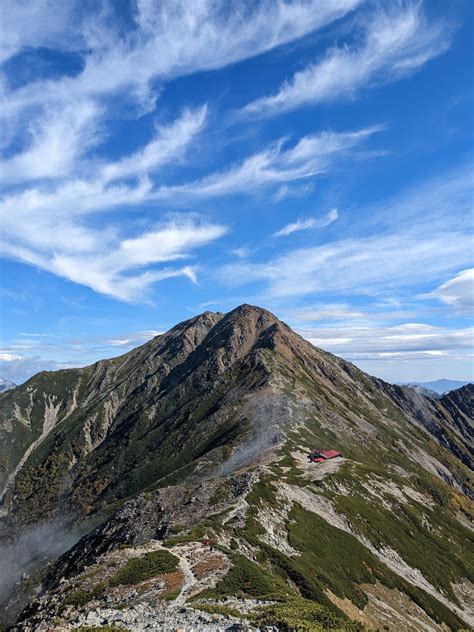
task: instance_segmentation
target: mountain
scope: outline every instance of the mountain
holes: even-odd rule
[[[417,392],[422,395],[431,399],[438,399],[443,395],[435,391],[430,389],[424,386],[417,384],[406,384],[411,388],[412,388]]]
[[[471,384],[433,401],[407,387],[391,385],[365,374],[350,363],[312,346],[265,309],[244,305],[227,314],[208,312],[182,323],[127,354],[83,368],[40,373],[21,386],[0,395],[0,488],[2,495],[0,538],[10,543],[0,551],[0,568],[8,569],[3,582],[5,617],[17,631],[101,627],[113,630],[229,629],[236,622],[305,628],[310,631],[384,629],[460,630],[473,626],[472,529],[472,409],[474,388]],[[308,463],[307,454],[315,449],[339,451],[344,455],[319,463]]]
[[[0,393],[11,389],[16,387],[15,383],[9,380],[0,377]]]
[[[445,379],[440,379],[429,382],[404,382],[399,384],[402,385],[413,387],[423,394],[433,397],[429,392],[429,391],[439,395],[443,395],[453,390],[458,389],[470,383],[469,382]],[[428,392],[424,392],[426,388]]]

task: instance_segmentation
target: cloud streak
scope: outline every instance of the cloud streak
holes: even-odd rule
[[[234,287],[259,282],[263,284],[266,297],[276,299],[324,293],[345,294],[375,294],[416,287],[422,284],[433,283],[470,265],[472,258],[472,236],[469,223],[470,196],[466,194],[472,186],[470,174],[466,170],[458,169],[458,178],[445,174],[437,179],[401,194],[398,199],[379,204],[378,212],[382,209],[389,217],[375,225],[369,217],[365,226],[359,223],[358,233],[314,247],[293,249],[265,261],[242,261],[225,266],[220,276],[223,283]],[[464,273],[450,285],[439,290],[439,297],[444,296],[444,301],[455,300],[459,292],[464,297],[470,276]],[[453,201],[458,201],[458,221],[453,221],[451,210]],[[420,199],[420,190],[424,193]]]
[[[423,237],[409,230],[398,233],[337,241],[313,248],[300,248],[263,263],[242,263],[225,266],[221,276],[223,282],[236,286],[262,281],[266,284],[266,295],[273,298],[294,297],[325,292],[364,294],[392,290],[397,287],[411,287],[454,270],[471,260],[471,238],[461,233],[453,233],[443,236],[432,235]]]
[[[12,0],[2,10],[6,17],[5,32],[22,33],[4,40],[3,57],[7,58],[27,46],[44,46],[54,41],[56,46],[64,42],[63,50],[75,49],[83,56],[84,66],[78,76],[32,83],[10,93],[3,111],[3,116],[17,116],[23,109],[71,98],[103,98],[126,91],[128,99],[143,111],[153,110],[157,94],[151,83],[158,80],[163,81],[204,70],[217,69],[262,53],[299,38],[332,22],[355,8],[361,0],[295,0],[291,2],[262,0],[255,3],[228,3],[223,0],[206,0],[191,2],[184,0],[166,0],[157,4],[141,0],[136,1],[127,34],[121,29],[114,3],[98,2],[93,15],[83,16],[83,7],[80,2],[60,3],[54,1],[53,5],[41,0],[37,8],[29,9]]]
[[[430,294],[423,296],[426,298],[435,298],[454,309],[456,313],[472,315],[474,308],[474,269],[470,268],[461,272],[451,279],[442,284]]]
[[[115,162],[81,169],[77,162],[94,137],[95,108],[86,105],[82,111],[80,107],[63,110],[59,117],[33,135],[32,145],[3,164],[2,168],[11,181],[17,181],[53,178],[58,183],[28,187],[5,195],[0,203],[2,222],[1,250],[4,256],[36,266],[101,293],[126,301],[141,300],[153,284],[165,279],[180,276],[196,281],[196,266],[166,267],[156,270],[155,265],[187,258],[194,249],[210,243],[224,234],[226,229],[220,225],[202,221],[195,215],[187,215],[159,224],[145,233],[128,239],[114,224],[88,225],[85,220],[88,216],[124,206],[136,205],[148,201],[152,186],[147,174],[182,159],[187,149],[205,125],[207,110],[206,106],[193,110],[186,110],[170,124],[157,126],[153,139],[140,150]],[[66,177],[74,165],[76,173],[83,171],[88,179]],[[89,134],[84,130],[90,126],[93,131]],[[47,152],[48,160],[44,159],[43,152]]]
[[[428,23],[421,12],[421,2],[402,5],[386,6],[363,20],[363,44],[351,44],[329,50],[325,57],[319,61],[309,65],[284,83],[274,95],[260,98],[247,105],[242,112],[249,114],[270,114],[291,110],[305,105],[329,101],[339,98],[351,98],[364,87],[379,82],[393,81],[414,72],[432,59],[444,53],[450,45],[451,28],[442,23]]]
[[[65,223],[64,227],[72,239],[60,248],[64,234],[58,239],[37,239],[34,244],[27,234],[15,235],[28,242],[26,246],[16,243],[3,243],[3,252],[12,257],[41,268],[74,282],[87,286],[95,291],[126,301],[144,300],[148,289],[157,282],[182,275],[195,283],[196,279],[196,267],[188,265],[177,267],[166,266],[156,270],[156,265],[189,258],[191,251],[211,243],[226,233],[226,227],[203,221],[197,215],[181,215],[175,219],[164,222],[134,238],[122,238],[113,231],[94,231]]]
[[[337,158],[341,159],[349,154],[359,145],[384,128],[381,124],[359,130],[347,132],[326,132],[304,136],[292,146],[288,146],[288,142],[284,137],[262,151],[252,155],[239,164],[232,166],[226,170],[214,173],[196,181],[176,186],[166,186],[159,188],[153,196],[157,199],[165,199],[179,195],[185,197],[213,197],[258,190],[263,187],[315,177],[326,172]]]
[[[25,150],[10,158],[0,162],[0,171],[4,185],[33,181],[40,179],[58,178],[67,176],[76,168],[78,159],[82,157],[99,139],[97,124],[99,119],[100,111],[96,104],[90,101],[67,103],[60,108],[49,108],[41,119],[31,122],[28,131],[30,139],[30,144]]]
[[[114,163],[107,164],[103,169],[102,176],[105,182],[144,174],[153,172],[172,161],[181,159],[185,151],[193,140],[203,129],[207,116],[207,105],[194,111],[185,110],[180,117],[170,125],[164,126],[156,126],[156,131],[152,140],[138,151]]]
[[[65,179],[52,186],[38,186],[7,194],[0,203],[2,218],[2,236],[0,243],[5,256],[36,266],[102,293],[124,300],[138,300],[155,283],[171,277],[184,276],[195,281],[196,268],[188,265],[178,268],[148,269],[135,273],[137,269],[182,259],[193,249],[212,242],[226,233],[226,227],[216,223],[200,223],[187,219],[143,234],[133,239],[122,238],[113,224],[102,224],[101,228],[93,227],[86,221],[92,216],[125,206],[132,207],[155,201],[165,202],[246,193],[283,182],[307,178],[327,171],[335,159],[348,155],[361,143],[380,130],[378,126],[352,132],[329,132],[305,136],[290,147],[284,139],[223,172],[215,173],[193,182],[176,186],[155,187],[149,175],[180,159],[205,125],[208,108],[202,107],[193,111],[187,110],[168,126],[159,126],[152,140],[140,150],[117,161],[100,166],[92,179]],[[334,211],[323,221],[328,222],[335,218]]]
[[[274,237],[282,237],[287,236],[296,232],[319,228],[322,228],[336,221],[338,217],[338,213],[337,209],[332,209],[321,219],[311,218],[304,220],[298,220],[285,226],[274,233]]]

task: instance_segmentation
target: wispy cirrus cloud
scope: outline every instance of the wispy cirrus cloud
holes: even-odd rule
[[[4,65],[3,104],[5,158],[0,165],[5,191],[0,206],[2,217],[1,244],[3,256],[32,265],[121,300],[139,300],[158,280],[183,275],[195,281],[197,264],[176,265],[177,260],[192,259],[192,251],[221,237],[227,229],[220,223],[206,221],[185,213],[179,222],[158,219],[167,215],[162,211],[146,223],[152,228],[138,235],[117,214],[109,221],[102,214],[112,215],[117,209],[136,208],[154,201],[165,202],[176,195],[189,198],[196,182],[176,188],[157,184],[167,166],[180,164],[207,124],[208,106],[186,109],[170,123],[156,125],[150,139],[125,156],[104,158],[103,145],[112,133],[114,120],[138,116],[154,109],[163,83],[173,78],[205,70],[221,68],[294,40],[337,20],[358,6],[361,0],[291,0],[264,0],[239,6],[215,0],[192,3],[170,0],[157,4],[139,1],[130,5],[126,23],[119,7],[105,1],[86,9],[80,2],[70,2],[67,7],[40,1],[36,8],[17,1],[4,6],[6,36],[2,40],[2,58],[13,65]],[[33,70],[36,54],[40,63],[42,47],[51,46],[60,57],[65,50],[78,56],[74,71],[63,68],[48,75],[23,73],[21,82],[13,81],[12,72],[27,50]],[[194,193],[203,196],[220,195],[250,183],[251,158],[239,173],[227,171],[227,184],[216,174],[203,177]],[[273,177],[264,169],[255,175],[252,186],[260,186],[263,180],[283,182],[297,176],[297,171],[311,172],[304,158],[290,157],[310,139],[304,138],[294,149],[279,154],[280,172]],[[269,168],[273,167],[271,156],[281,153],[273,148],[268,151]]]
[[[153,110],[157,94],[150,83],[155,80],[165,80],[203,70],[216,69],[259,54],[318,29],[343,16],[360,4],[360,0],[295,0],[291,2],[263,0],[250,4],[227,3],[222,0],[191,2],[184,0],[167,0],[157,3],[140,0],[133,4],[127,29],[124,33],[119,4],[103,1],[95,4],[92,14],[86,12],[83,3],[76,1],[65,3],[48,3],[41,0],[34,9],[30,3],[8,1],[3,7],[4,22],[3,59],[8,58],[27,46],[44,46],[64,43],[63,50],[76,50],[83,58],[84,66],[77,76],[31,83],[11,93],[2,110],[4,116],[17,116],[23,109],[72,98],[99,98],[126,91],[128,99],[144,111]]]
[[[274,233],[274,236],[279,237],[287,236],[296,232],[319,228],[322,228],[336,221],[338,217],[338,213],[337,209],[331,209],[322,219],[310,218],[303,220],[298,220],[295,222],[288,224]]]
[[[153,172],[172,161],[179,160],[192,141],[202,130],[205,124],[207,115],[207,105],[195,110],[186,110],[171,125],[157,125],[155,134],[151,141],[136,152],[117,161],[105,165],[102,171],[102,177],[105,182]]]
[[[80,29],[75,30],[73,16],[75,2],[63,2],[59,0],[38,0],[34,3],[26,2],[22,0],[6,0],[2,6],[2,20],[0,44],[0,61],[4,61],[26,47],[57,46],[59,43],[64,51],[72,47],[80,47],[83,43],[83,39],[80,34]]]
[[[450,45],[452,27],[442,22],[429,22],[423,15],[420,1],[406,4],[396,3],[377,9],[375,13],[367,15],[361,22],[363,35],[361,44],[347,44],[329,50],[324,58],[317,62],[309,65],[284,83],[274,95],[263,97],[251,102],[244,108],[243,113],[271,114],[291,110],[307,104],[329,101],[338,98],[351,98],[362,88],[378,82],[394,81],[414,72],[432,59],[444,53]]]
[[[388,234],[335,241],[313,248],[299,248],[262,263],[254,262],[236,263],[224,267],[221,277],[223,282],[234,287],[259,281],[264,283],[266,296],[273,298],[294,297],[325,292],[359,294],[369,294],[392,290],[398,287],[412,287],[458,269],[460,265],[470,262],[472,255],[472,239],[463,233],[457,232],[441,235],[422,235],[406,230],[393,234]]]
[[[474,338],[474,330],[471,326],[460,327],[449,324],[434,324],[422,318],[430,318],[430,310],[426,307],[425,316],[411,297],[408,308],[389,309],[378,302],[337,303],[321,304],[290,310],[287,319],[299,334],[315,345],[350,360],[368,372],[393,382],[400,381],[420,380],[422,375],[429,379],[435,379],[447,374],[474,379],[472,342]]]
[[[156,265],[189,257],[192,250],[211,242],[226,233],[224,227],[200,220],[198,216],[186,214],[179,218],[163,222],[142,235],[129,238],[113,223],[103,223],[98,227],[86,223],[86,217],[126,205],[136,205],[148,199],[152,186],[147,174],[179,160],[205,124],[207,111],[205,106],[193,111],[188,110],[168,125],[157,126],[154,138],[139,151],[118,161],[95,165],[95,169],[78,164],[80,151],[88,142],[81,125],[73,125],[66,109],[48,130],[46,138],[40,135],[33,145],[3,165],[5,171],[26,184],[25,188],[5,195],[0,203],[2,218],[2,235],[0,241],[3,255],[36,266],[102,293],[127,301],[142,299],[153,284],[168,277],[185,276],[195,281],[195,266],[167,266],[156,269]],[[32,187],[30,181],[48,176],[58,182]],[[74,163],[76,173],[83,173],[88,179],[64,178]],[[85,113],[82,119],[85,127],[93,124]],[[42,152],[47,149],[51,160],[45,160]],[[76,112],[75,123],[82,116]]]
[[[458,328],[442,326],[434,326],[424,323],[382,324],[373,321],[360,326],[343,323],[336,323],[332,326],[320,326],[297,330],[300,334],[316,346],[332,352],[353,362],[368,372],[392,381],[401,381],[419,380],[421,375],[429,379],[437,379],[445,374],[464,376],[473,379],[472,364],[473,359],[472,346],[474,331],[472,327]]]
[[[366,312],[353,308],[350,304],[344,303],[333,303],[329,304],[325,304],[296,309],[291,312],[291,317],[297,321],[308,322],[329,321],[333,320],[342,321],[351,321],[355,319],[362,319],[366,318]]]
[[[196,215],[181,215],[177,218],[162,222],[146,232],[133,238],[123,236],[112,230],[92,230],[64,221],[62,228],[64,232],[33,239],[34,228],[30,226],[28,231],[16,231],[15,240],[5,241],[1,244],[3,253],[18,260],[31,264],[74,282],[84,285],[98,292],[126,301],[145,300],[147,291],[152,285],[162,280],[183,275],[195,283],[196,279],[196,267],[191,265],[177,266],[170,265],[178,260],[189,259],[192,251],[211,243],[226,233],[226,227],[204,221]],[[59,226],[50,225],[47,229],[57,231]],[[40,227],[36,221],[36,231]]]
[[[258,282],[262,282],[267,298],[295,297],[321,293],[348,294],[374,294],[393,291],[398,288],[412,288],[425,283],[435,284],[437,280],[468,266],[472,260],[472,229],[470,225],[470,213],[472,181],[469,170],[459,168],[456,177],[446,174],[400,194],[397,198],[378,205],[388,216],[375,225],[370,216],[365,225],[359,225],[357,234],[330,241],[320,246],[293,249],[265,261],[242,261],[225,266],[221,274],[222,282],[233,287]],[[453,201],[457,201],[457,220],[453,221],[451,210]],[[461,277],[460,283],[464,289],[466,279]]]
[[[204,125],[207,111],[205,107],[192,111],[186,111],[167,127],[160,126],[153,140],[137,153],[102,166],[88,179],[68,179],[52,186],[28,188],[5,195],[0,204],[2,216],[2,249],[5,256],[43,268],[60,276],[123,300],[137,300],[153,284],[163,279],[183,275],[195,280],[195,269],[188,266],[178,268],[168,267],[158,270],[145,269],[138,274],[132,271],[180,258],[191,249],[213,241],[226,233],[226,228],[219,224],[187,224],[187,219],[171,231],[166,228],[149,232],[133,239],[122,238],[113,224],[105,223],[99,228],[88,225],[87,220],[91,216],[125,206],[133,206],[157,200],[222,196],[237,192],[246,193],[259,188],[310,177],[327,171],[334,160],[345,156],[382,128],[378,126],[352,132],[329,132],[305,136],[288,148],[283,140],[225,171],[206,176],[201,180],[182,185],[155,187],[148,174],[180,158]],[[169,237],[172,231],[182,250],[169,251],[164,234]],[[102,254],[109,249],[111,255]]]
[[[352,358],[377,359],[389,356],[409,356],[414,353],[419,357],[423,354],[431,356],[448,352],[463,350],[467,352],[471,350],[474,331],[472,327],[460,329],[455,329],[430,325],[423,323],[404,323],[400,325],[378,326],[375,322],[371,325],[359,326],[337,326],[300,329],[299,333],[316,345],[341,353]]]
[[[3,185],[30,182],[41,179],[49,179],[60,178],[70,175],[77,167],[77,162],[100,138],[98,123],[101,111],[95,102],[88,100],[80,102],[71,102],[58,108],[48,108],[42,117],[31,122],[28,126],[28,143],[25,149],[5,160],[0,161],[0,169]]]
[[[310,178],[326,173],[337,159],[342,159],[373,135],[385,128],[381,124],[358,130],[347,132],[326,132],[304,136],[292,146],[288,147],[288,140],[283,138],[262,151],[252,155],[242,162],[222,171],[210,174],[197,181],[175,186],[166,186],[159,188],[153,196],[157,199],[166,199],[173,196],[213,197],[237,193],[244,193],[268,186]]]
[[[35,190],[30,188],[34,181],[43,179],[63,180],[68,176],[76,176],[63,184],[52,184],[50,190],[59,203],[62,193],[73,187],[77,193],[82,185],[85,194],[86,181],[92,183],[92,196],[97,197],[99,187],[104,188],[110,182],[135,177],[143,177],[183,158],[190,145],[204,129],[207,117],[207,105],[191,110],[185,108],[178,117],[166,124],[156,124],[152,138],[137,151],[114,161],[107,161],[91,158],[83,159],[90,148],[103,140],[100,128],[100,111],[93,101],[73,103],[47,113],[43,119],[31,123],[29,127],[29,141],[26,148],[0,163],[3,184],[22,183],[25,187],[29,198]],[[42,191],[49,191],[43,186]]]

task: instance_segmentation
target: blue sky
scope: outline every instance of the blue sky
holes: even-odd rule
[[[472,379],[473,227],[472,184],[473,150],[473,3],[469,0],[382,1],[358,0],[213,0],[113,1],[5,0],[0,46],[2,91],[1,312],[0,375],[21,382],[39,370],[83,365],[124,352],[179,322],[205,310],[227,311],[246,301],[270,309],[313,343],[348,359],[365,370],[388,380]]]

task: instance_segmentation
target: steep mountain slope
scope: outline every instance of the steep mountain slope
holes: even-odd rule
[[[84,532],[106,518],[54,564],[18,587],[7,609],[12,617],[31,587],[41,584],[42,595],[24,613],[16,629],[65,629],[75,625],[116,621],[119,629],[168,629],[163,621],[174,621],[182,605],[194,606],[179,616],[190,625],[207,610],[223,621],[205,623],[209,630],[238,619],[280,624],[290,620],[311,630],[368,628],[456,630],[473,624],[471,599],[473,561],[468,546],[472,490],[472,385],[434,401],[371,377],[341,359],[313,347],[266,310],[244,305],[226,315],[207,313],[183,323],[127,355],[82,369],[39,374],[22,386],[0,397],[3,502],[2,535],[29,531],[35,525],[61,517]],[[319,465],[307,463],[306,453],[314,447],[339,449],[345,456]],[[176,557],[164,564],[163,546]]]

